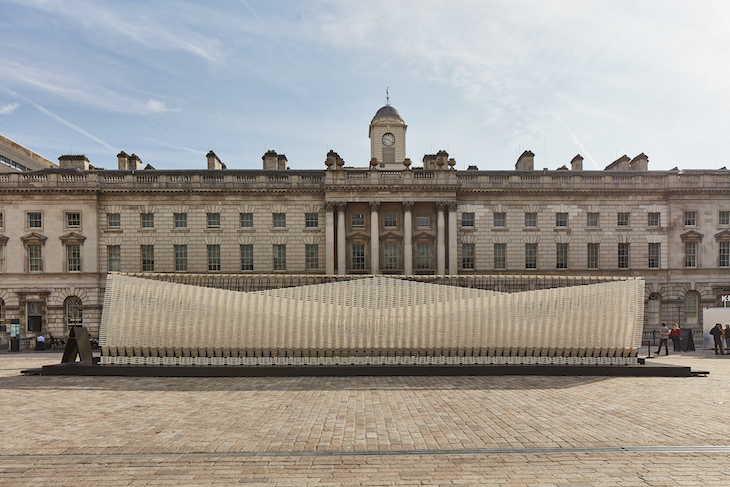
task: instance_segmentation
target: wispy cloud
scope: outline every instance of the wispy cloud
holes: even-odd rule
[[[155,139],[148,138],[146,139],[150,141],[161,146],[173,149],[185,151],[197,154],[203,155],[207,154],[207,152],[183,146],[179,146]]]
[[[2,106],[0,106],[0,114],[6,115],[11,113],[20,106],[20,104],[16,102],[17,103],[12,103]]]

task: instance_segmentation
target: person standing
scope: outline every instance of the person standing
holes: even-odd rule
[[[724,331],[725,341],[726,349],[725,347],[726,352],[730,353],[730,324],[726,323]]]
[[[682,352],[681,343],[681,330],[679,327],[678,323],[674,323],[669,335],[673,342],[673,352]]]
[[[670,331],[666,324],[667,323],[662,322],[659,328],[660,336],[659,348],[655,353],[659,355],[663,345],[665,349],[665,355],[668,355],[668,340],[670,335]]]
[[[721,324],[717,323],[714,328],[713,327],[709,333],[713,336],[715,347],[715,354],[718,354],[718,348],[719,350],[719,354],[724,355],[722,339],[722,333],[723,333]]]

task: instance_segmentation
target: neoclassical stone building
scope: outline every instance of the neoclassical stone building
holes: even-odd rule
[[[720,306],[721,295],[730,294],[730,172],[726,170],[649,171],[647,156],[622,157],[602,171],[584,171],[580,155],[573,158],[570,169],[535,170],[531,151],[523,152],[512,171],[455,170],[455,161],[444,151],[424,156],[420,168],[405,157],[406,125],[397,110],[389,104],[378,110],[370,125],[371,163],[351,168],[334,152],[327,153],[324,170],[290,170],[286,157],[271,150],[263,156],[263,170],[228,170],[211,150],[205,170],[154,170],[135,155],[118,154],[118,170],[91,169],[85,156],[60,156],[59,166],[35,171],[0,173],[0,326],[0,339],[6,343],[12,320],[16,320],[23,338],[47,331],[63,336],[68,326],[82,323],[94,333],[98,326],[107,272],[322,274],[515,274],[641,276],[646,279],[645,327],[653,328],[659,321],[677,321],[688,327],[701,327],[702,307]]]

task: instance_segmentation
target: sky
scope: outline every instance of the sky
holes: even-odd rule
[[[386,104],[386,91],[407,125],[406,155],[418,166],[424,155],[446,150],[462,170],[473,164],[481,170],[511,170],[523,150],[535,152],[535,168],[557,169],[581,153],[585,170],[600,170],[623,155],[647,154],[650,169],[717,169],[726,165],[730,147],[730,1],[559,0],[547,1],[318,0],[250,0],[186,1],[0,0],[0,133],[55,162],[61,154],[85,154],[93,166],[117,169],[117,152],[134,153],[157,169],[205,169],[207,152],[212,149],[229,169],[260,169],[267,149],[286,154],[291,169],[323,169],[327,151],[336,150],[348,166],[365,167],[370,160],[368,126],[377,109]]]

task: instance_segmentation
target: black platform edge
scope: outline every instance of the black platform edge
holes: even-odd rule
[[[319,366],[315,365],[297,366],[192,366],[98,365],[78,362],[44,366],[40,370],[40,375],[109,376],[153,377],[293,377],[316,376],[445,376],[595,376],[622,377],[693,377],[691,367],[671,366],[641,366],[559,365],[376,365]],[[39,369],[26,371],[31,374]]]

